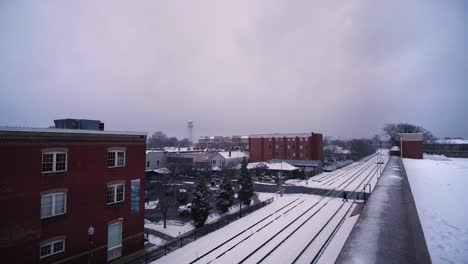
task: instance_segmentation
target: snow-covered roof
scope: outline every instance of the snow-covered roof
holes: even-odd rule
[[[440,139],[436,140],[436,143],[441,144],[468,144],[468,140],[459,138],[455,138],[451,139]]]
[[[398,146],[394,146],[389,150],[392,151],[400,151],[400,148]]]
[[[324,149],[329,150],[334,152],[332,153],[341,154],[349,154],[351,153],[350,150],[344,149],[343,147],[335,145],[328,145],[324,147]]]
[[[202,149],[194,147],[166,147],[165,146],[164,151],[169,152],[187,152],[198,151],[202,151]]]
[[[108,135],[127,135],[146,136],[147,134],[146,132],[142,132],[120,131],[97,130],[74,129],[70,129],[50,128],[38,128],[16,127],[0,127],[0,132],[21,132],[44,133],[58,133],[81,134],[85,134]]]
[[[423,134],[421,133],[398,133],[398,140],[407,141],[422,141],[423,139]]]
[[[220,151],[222,152],[217,152],[225,159],[233,159],[248,158],[248,157],[247,153],[240,151],[231,151],[231,155],[229,155],[229,151]]]
[[[292,171],[300,169],[296,167],[289,164],[285,162],[280,162],[282,163],[271,163],[267,164],[268,170],[273,170],[288,171]]]
[[[165,168],[161,168],[153,170],[155,172],[161,174],[170,174],[171,172],[169,169]]]
[[[253,163],[248,163],[247,168],[248,169],[252,169],[261,168],[266,167],[264,168],[268,167],[268,163],[264,162],[255,162]],[[239,164],[239,168],[240,166],[242,164]]]
[[[146,150],[146,154],[151,153],[164,153],[164,150],[156,150],[152,149],[150,150]]]
[[[292,160],[278,159],[274,159],[269,161],[271,162],[269,163],[279,163],[284,162],[289,164],[293,166],[304,167],[316,167],[320,165],[322,161],[318,160]]]

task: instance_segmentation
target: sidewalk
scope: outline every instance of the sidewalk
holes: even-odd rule
[[[375,189],[363,209],[362,213],[353,229],[335,263],[431,263],[431,261],[418,215],[416,209],[415,204],[404,167],[399,157],[391,157],[386,167],[382,176],[379,180]]]
[[[176,238],[171,236],[170,236],[166,234],[152,229],[146,228],[145,229],[145,234],[148,233],[155,236],[165,240],[167,241],[171,241],[172,240]]]

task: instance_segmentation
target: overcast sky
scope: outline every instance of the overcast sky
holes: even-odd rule
[[[409,122],[424,126],[438,136],[468,136],[468,0],[377,1],[373,0],[338,1],[330,0],[278,1],[274,0],[256,1],[155,1],[19,1],[0,1],[0,125],[46,127],[53,124],[53,119],[71,117],[103,120],[108,130],[159,131],[180,137],[187,136],[186,121],[194,120],[196,136],[283,132],[320,132],[330,136],[361,137],[376,134],[386,122]]]

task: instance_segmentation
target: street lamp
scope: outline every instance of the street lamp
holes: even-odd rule
[[[93,239],[94,230],[93,226],[90,226],[88,229],[89,248],[89,254],[88,263],[90,263],[92,262],[93,252],[93,246],[94,248]]]

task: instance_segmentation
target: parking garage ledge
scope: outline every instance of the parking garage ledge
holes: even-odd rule
[[[391,157],[383,173],[369,199],[352,231],[338,257],[335,263],[412,263],[431,263],[431,261],[411,190],[402,160],[398,157]]]

